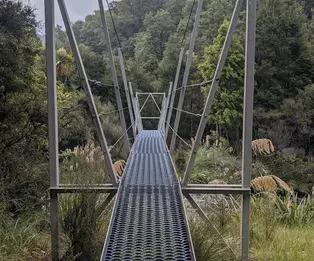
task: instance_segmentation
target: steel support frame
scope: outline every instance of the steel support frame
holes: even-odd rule
[[[195,142],[186,169],[182,183],[182,193],[189,198],[189,193],[204,194],[242,194],[241,217],[241,261],[249,261],[249,239],[250,197],[250,191],[252,152],[251,147],[252,137],[253,115],[254,81],[255,43],[256,31],[256,0],[247,0],[246,7],[246,40],[245,63],[244,107],[243,118],[242,174],[242,185],[236,184],[227,185],[223,184],[215,185],[214,184],[206,185],[188,184],[189,178],[193,169],[197,151],[200,145],[201,138],[205,128],[216,91],[218,87],[220,77],[230,48],[233,34],[236,28],[237,22],[243,2],[243,0],[237,0],[232,17],[229,28],[217,67],[199,126]],[[199,206],[193,206],[198,208],[198,212],[204,219],[204,213]]]
[[[126,124],[124,114],[121,97],[119,87],[118,81],[117,74],[114,61],[109,33],[105,16],[104,8],[103,4],[103,0],[98,0],[100,12],[101,19],[107,50],[111,70],[112,78],[114,84],[114,88],[118,107],[120,121],[123,132],[124,134],[125,132],[123,147],[126,154],[130,151],[130,146],[128,137]]]
[[[169,127],[171,123],[172,109],[174,105],[175,98],[178,82],[180,74],[181,67],[182,65],[182,61],[184,53],[184,48],[181,48],[180,50],[178,62],[175,78],[174,84],[173,85],[173,89],[170,94],[171,99],[170,97],[169,109],[166,122],[165,136],[165,140],[167,140],[169,129]]]
[[[94,100],[85,70],[81,57],[78,47],[70,21],[64,0],[58,0],[60,10],[66,30],[66,31],[76,64],[79,74],[82,80],[82,84],[87,97],[88,103],[96,130],[99,140],[101,148],[103,152],[106,165],[108,169],[109,175],[111,179],[112,184],[117,185],[117,179],[114,170],[107,143],[99,116]]]
[[[132,100],[134,105],[135,121],[135,125],[138,132],[142,131],[143,129],[143,127],[141,117],[139,104],[138,100],[138,96],[136,94],[136,97],[132,97]],[[132,87],[130,83],[130,90],[132,90]]]
[[[118,53],[120,65],[124,86],[125,91],[126,95],[128,108],[130,117],[133,134],[134,140],[136,136],[136,133],[134,121],[134,116],[132,103],[130,97],[130,93],[126,76],[125,70],[124,61],[121,49],[119,47],[118,49]]]
[[[188,183],[195,161],[197,151],[198,151],[205,128],[208,121],[208,115],[209,115],[214,98],[224,66],[232,41],[232,37],[237,25],[237,21],[240,13],[243,2],[243,0],[237,0],[232,17],[227,34],[216,69],[207,100],[205,105],[201,119],[199,125],[195,140],[185,172],[182,184],[185,185]]]
[[[55,38],[55,6],[53,0],[45,0],[45,4],[46,56],[46,68],[48,99],[48,122],[49,144],[49,162],[50,184],[50,208],[52,261],[59,261],[60,259],[59,204],[59,193],[109,193],[102,207],[109,204],[116,193],[118,184],[116,176],[112,166],[112,163],[100,120],[94,101],[82,60],[78,48],[70,23],[64,0],[58,0],[59,6],[71,47],[86,96],[96,130],[108,169],[112,184],[95,184],[91,185],[71,184],[60,184],[59,179],[58,134],[57,96],[56,79],[56,61]]]
[[[48,124],[49,146],[49,164],[50,182],[50,186],[59,186],[59,178],[58,135],[58,124],[57,101],[56,74],[56,61],[55,38],[55,8],[54,1],[50,0],[45,0],[45,27],[46,35],[45,39],[46,45],[46,71],[48,95]],[[51,231],[51,237],[52,259],[54,261],[59,261],[60,243],[59,238],[60,238],[59,215],[59,200],[58,193],[50,192],[50,209]]]
[[[182,84],[182,86],[186,86],[188,81],[192,58],[193,53],[197,36],[198,32],[198,27],[200,19],[200,16],[204,0],[198,0],[198,3],[195,18],[193,29],[190,42],[189,48],[189,52],[187,57],[185,69]],[[175,148],[176,138],[176,134],[178,131],[180,120],[181,115],[181,111],[183,107],[184,98],[186,90],[185,88],[181,88],[180,93],[177,109],[173,130],[172,135],[170,146],[170,152],[172,156]]]
[[[243,127],[242,166],[242,186],[246,189],[250,188],[251,175],[252,153],[251,145],[252,141],[253,117],[254,87],[255,56],[256,25],[256,7],[257,5],[256,0],[247,0],[246,9],[246,40],[245,63],[245,72],[244,95]],[[245,261],[249,261],[249,244],[250,228],[249,224],[250,218],[250,195],[243,195],[242,198],[241,232],[241,260]]]
[[[137,104],[137,103],[134,96],[133,91],[132,83],[130,81],[129,84],[129,88],[131,101],[134,113],[134,125],[136,134],[140,131],[140,127],[137,125],[139,125],[138,121]]]
[[[158,130],[160,130],[165,131],[162,127],[162,123],[161,121],[165,122],[165,116],[166,110],[165,106],[169,103],[167,103],[167,98],[164,93],[160,92],[156,93],[148,92],[136,92],[136,96],[133,99],[133,103],[135,104],[135,108],[134,112],[135,114],[136,128],[139,130],[143,130],[142,120],[157,119],[159,120],[158,125]],[[141,112],[144,108],[146,104],[150,97],[151,97],[158,110],[160,114],[159,116],[141,116]],[[161,109],[159,106],[154,97],[154,95],[162,95],[163,97]],[[140,106],[139,101],[139,96],[147,96],[142,106]],[[171,89],[171,84],[170,87]]]
[[[166,141],[166,134],[165,136],[166,128],[166,123],[167,115],[169,111],[170,108],[169,107],[170,100],[173,87],[173,82],[170,82],[168,92],[168,94],[165,100],[165,105],[164,103],[163,109],[164,109],[161,121],[161,127],[164,134],[164,137]]]

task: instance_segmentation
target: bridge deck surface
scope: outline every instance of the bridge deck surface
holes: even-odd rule
[[[134,260],[153,260],[157,261],[172,260],[195,260],[183,204],[181,190],[161,131],[145,131],[140,132],[135,141],[130,154],[118,191],[101,259],[102,261],[113,260],[119,260],[123,261]]]

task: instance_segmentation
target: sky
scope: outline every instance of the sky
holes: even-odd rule
[[[84,18],[88,15],[94,13],[95,9],[99,9],[98,2],[97,0],[65,0],[65,1],[71,22],[73,22],[79,20],[84,20]],[[46,0],[25,0],[23,1],[36,8],[35,12],[37,16],[38,21],[44,23],[44,1]],[[56,24],[62,25],[64,28],[58,5],[56,0],[55,1],[55,14]],[[107,8],[106,3],[106,1],[102,1],[104,2],[105,9]]]

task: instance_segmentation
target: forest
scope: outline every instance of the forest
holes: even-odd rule
[[[258,0],[257,12],[253,140],[269,140],[274,147],[253,154],[252,179],[265,178],[264,185],[252,184],[263,191],[264,196],[252,196],[251,231],[251,260],[302,261],[314,260],[314,249],[314,125],[314,0]],[[49,181],[48,124],[45,45],[37,31],[45,25],[37,21],[33,7],[15,0],[0,0],[0,261],[41,261],[50,260]],[[181,46],[187,54],[197,4],[195,0],[122,0],[110,2],[106,14],[124,109],[127,105],[118,56],[118,47],[123,51],[127,76],[136,92],[168,92],[169,82],[174,80]],[[193,183],[225,182],[241,183],[242,124],[244,81],[245,41],[245,10],[241,14],[204,135],[210,137],[210,144],[204,143],[198,154],[192,176]],[[57,25],[55,29],[56,43],[60,176],[61,183],[103,183],[108,177],[82,86],[64,27]],[[112,146],[123,133],[120,124],[110,66],[99,11],[95,10],[82,21],[73,21],[73,28],[101,119],[107,141]],[[99,260],[111,214],[110,209],[99,213],[99,201],[103,200],[103,195],[95,196],[81,194],[61,196],[62,261]],[[239,250],[239,197],[200,196],[200,201],[222,234],[214,233],[211,226],[199,220],[198,216],[188,208],[191,232],[197,260],[239,260],[233,252]],[[188,84],[196,84],[210,81],[213,77],[235,4],[235,0],[204,0]],[[198,114],[202,113],[210,85],[206,84],[198,88],[187,88],[183,109]],[[200,118],[193,115],[182,113],[178,134],[189,144],[196,134]],[[173,159],[180,177],[184,171],[190,149],[178,140]],[[121,141],[112,151],[113,161],[128,160]],[[290,191],[290,196],[280,196],[273,192],[274,179],[278,190]],[[180,87],[184,70],[186,55],[184,55],[179,82]],[[124,110],[128,127],[130,123],[128,111]],[[151,128],[155,123],[147,121],[144,127]],[[299,204],[289,204],[292,196]],[[130,130],[130,143],[134,139]]]

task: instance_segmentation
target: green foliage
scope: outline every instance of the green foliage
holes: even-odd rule
[[[48,222],[44,216],[34,214],[26,215],[16,219],[7,216],[4,209],[3,204],[0,207],[0,259],[1,261],[10,260],[22,261],[27,260],[42,260],[49,257],[50,253],[50,239],[48,227]]]
[[[198,261],[204,261],[211,260],[215,261],[224,260],[232,261],[234,260],[238,260],[233,254],[223,241],[220,235],[217,234],[217,233],[209,223],[206,223],[202,220],[198,219],[192,220],[192,218],[189,222],[192,238],[194,250]]]
[[[226,62],[220,81],[220,88],[217,94],[212,108],[212,112],[209,121],[220,125],[232,126],[239,123],[242,118],[243,88],[243,84],[244,72],[243,68],[244,60],[244,51],[239,36],[235,36],[232,43],[231,50]],[[205,61],[199,65],[199,67],[205,80],[209,80],[213,79],[216,68],[222,47],[224,43],[227,31],[229,26],[229,23],[226,19],[219,29],[217,37],[214,40],[212,45],[205,47],[204,58]],[[205,95],[208,96],[209,88],[204,88]]]
[[[17,2],[5,0],[0,2],[0,57],[0,148],[0,200],[5,203],[8,210],[17,215],[30,207],[36,209],[40,207],[40,199],[48,185],[48,181],[42,178],[46,170],[46,165],[45,155],[47,147],[47,128],[46,123],[47,119],[45,98],[46,94],[45,78],[41,56],[43,52],[39,41],[36,37],[36,21],[32,9]]]
[[[256,88],[257,90],[255,99],[256,105],[268,109],[278,108],[285,97],[294,97],[297,93],[298,88],[303,88],[312,82],[313,78],[313,68],[312,37],[307,25],[303,7],[296,0],[282,0],[278,1],[264,0],[259,2],[257,26],[256,50]]]
[[[217,148],[213,147],[207,149],[203,147],[199,149],[196,159],[194,168],[192,173],[191,182],[194,183],[207,183],[211,181],[216,179],[223,180],[226,182],[237,183],[241,177],[235,175],[238,170],[237,158],[230,154],[230,148],[221,146]]]
[[[312,235],[313,233],[313,200],[304,199],[296,205],[289,206],[287,199],[281,199],[278,197],[269,195],[269,197],[257,197],[252,199],[251,214],[251,228],[252,244],[251,248],[252,256],[252,260],[285,260],[289,261],[295,260],[302,261],[308,260],[313,254],[313,250],[310,243],[313,239]]]
[[[282,200],[277,197],[275,203],[279,211],[279,220],[286,225],[292,227],[296,226],[301,227],[305,227],[309,226],[313,224],[314,216],[314,199],[309,196],[303,198],[299,201],[297,194],[293,194],[292,199],[288,198],[288,197]],[[289,202],[292,200],[292,203]]]

